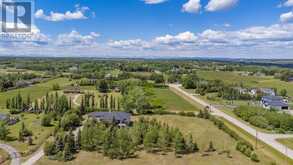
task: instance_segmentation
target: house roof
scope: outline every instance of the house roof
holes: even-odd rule
[[[0,114],[0,121],[6,120],[8,116],[5,114]]]
[[[284,102],[282,97],[276,96],[264,96],[262,99],[263,102],[265,102],[265,104],[275,107],[287,107],[288,105],[288,103]]]
[[[93,112],[88,115],[91,117],[98,118],[105,121],[110,122],[114,121],[112,120],[123,122],[123,121],[125,122],[129,122],[130,120],[131,115],[130,113],[122,112]]]

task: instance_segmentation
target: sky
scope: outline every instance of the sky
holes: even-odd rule
[[[106,58],[121,57],[144,58],[191,57],[206,57],[243,58],[293,58],[293,0],[69,0],[35,0],[33,13],[34,23],[32,33],[26,40],[8,41],[0,38],[0,56],[22,56],[101,57]]]

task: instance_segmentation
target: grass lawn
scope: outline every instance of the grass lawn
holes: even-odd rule
[[[25,155],[29,153],[31,149],[32,150],[38,149],[40,145],[44,142],[53,131],[55,127],[45,127],[41,126],[41,119],[42,115],[31,114],[27,113],[23,113],[22,118],[21,116],[21,121],[14,125],[8,127],[10,132],[9,136],[11,139],[11,141],[1,142],[11,145],[17,149],[20,153]],[[16,139],[18,139],[18,133],[21,126],[21,125],[22,120],[23,121],[27,129],[29,129],[33,134],[33,144],[35,145],[28,145],[27,142],[20,142]]]
[[[29,93],[32,100],[39,98],[43,96],[48,92],[52,90],[52,85],[57,83],[59,84],[61,88],[72,83],[66,78],[56,78],[58,79],[51,80],[47,82],[34,85],[34,86],[23,88],[12,90],[5,92],[0,92],[0,107],[4,108],[6,103],[7,98],[10,98],[17,95],[18,93],[18,92],[26,98],[26,97]]]
[[[154,102],[158,102],[158,104],[162,105],[166,110],[171,111],[197,111],[199,110],[198,105],[193,102],[185,101],[187,100],[183,99],[175,93],[168,88],[154,88],[153,92],[154,94]]]
[[[176,158],[172,152],[166,155],[154,154],[150,154],[143,152],[138,153],[138,157],[133,159],[129,159],[121,161],[119,160],[111,160],[95,152],[80,152],[75,160],[67,163],[48,160],[48,158],[44,157],[36,164],[40,165],[47,165],[45,164],[56,165],[66,164],[71,165],[86,164],[109,165],[151,165],[155,164],[160,165],[166,165],[170,164],[175,165],[191,164],[204,165],[241,165],[268,164],[273,160],[270,158],[265,156],[260,153],[259,154],[261,161],[260,163],[255,163],[251,161],[246,157],[239,152],[235,150],[235,141],[228,135],[214,126],[210,121],[205,120],[196,118],[186,117],[171,115],[167,115],[163,116],[147,116],[151,118],[155,118],[162,122],[167,123],[171,126],[177,127],[186,134],[190,132],[196,140],[198,145],[200,149],[200,152],[194,154],[186,155],[181,158]],[[208,156],[201,156],[204,150],[206,150],[208,146],[210,141],[213,141],[215,148],[219,151],[230,149],[232,158],[228,158],[225,154],[220,155],[216,152],[211,154]]]

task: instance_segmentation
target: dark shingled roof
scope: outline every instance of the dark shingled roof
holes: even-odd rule
[[[3,121],[7,119],[8,117],[8,116],[4,114],[0,114],[0,121]]]
[[[131,114],[130,113],[122,112],[93,112],[89,114],[89,116],[94,118],[99,119],[105,122],[109,122],[110,123],[114,121],[120,123],[127,123],[127,125],[130,121]]]
[[[282,97],[276,96],[264,96],[262,99],[262,101],[266,104],[270,106],[277,107],[288,107],[288,103],[284,102]]]

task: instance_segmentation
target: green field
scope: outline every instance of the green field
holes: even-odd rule
[[[153,90],[154,96],[154,101],[163,106],[166,110],[171,111],[198,111],[197,105],[192,104],[189,102],[183,99],[179,96],[167,88],[156,88]]]
[[[166,155],[154,154],[148,154],[144,152],[140,152],[137,158],[129,159],[121,161],[119,160],[111,160],[96,152],[80,152],[75,160],[67,163],[48,160],[48,158],[44,157],[36,164],[40,165],[46,165],[44,164],[57,165],[66,164],[71,165],[86,164],[109,165],[138,165],[136,164],[148,165],[152,164],[165,165],[169,164],[176,165],[190,164],[205,165],[240,165],[269,164],[273,160],[266,156],[261,153],[258,153],[261,160],[261,163],[254,163],[249,159],[243,155],[239,152],[235,150],[235,141],[228,135],[214,126],[214,124],[209,121],[203,119],[169,115],[164,116],[152,116],[149,118],[155,118],[160,121],[168,124],[171,126],[179,128],[182,132],[187,133],[192,133],[197,142],[200,149],[200,152],[193,154],[186,155],[181,158],[176,158],[173,152]],[[213,141],[214,145],[217,150],[217,152],[213,153],[208,156],[202,156],[202,154],[208,146],[210,141]],[[232,158],[229,158],[224,154],[221,155],[217,153],[227,149],[231,151]]]
[[[47,92],[52,91],[52,85],[57,83],[59,84],[61,88],[72,83],[66,78],[56,78],[58,79],[51,80],[47,82],[34,85],[34,86],[23,88],[12,90],[5,92],[0,92],[0,107],[4,108],[6,103],[7,98],[10,98],[17,95],[19,93],[26,98],[27,95],[29,94],[32,100],[39,98],[45,95],[46,95]]]

